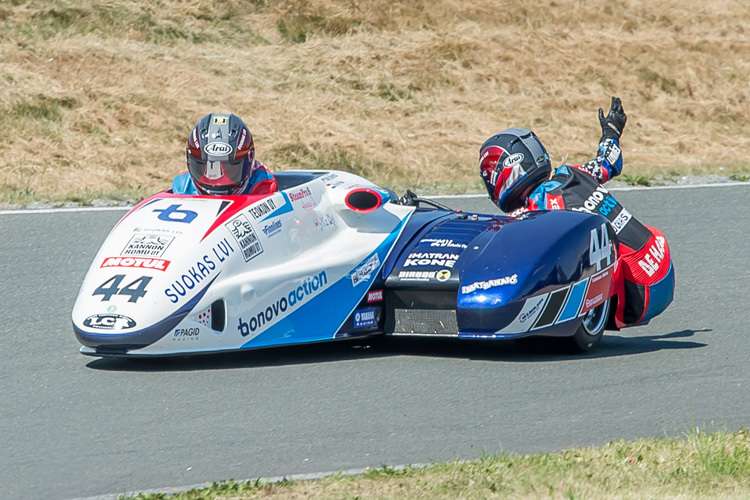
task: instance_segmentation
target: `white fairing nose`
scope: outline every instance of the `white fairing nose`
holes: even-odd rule
[[[82,285],[72,316],[74,333],[88,355],[160,355],[218,351],[332,339],[370,287],[414,209],[386,202],[390,193],[360,177],[344,172],[329,171],[307,172],[299,171],[285,177],[296,181],[289,187],[273,194],[238,196],[191,196],[160,193],[136,206],[118,223],[100,249]],[[321,306],[333,303],[339,306],[321,317]]]

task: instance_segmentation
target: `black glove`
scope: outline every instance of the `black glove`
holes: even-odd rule
[[[602,129],[602,139],[609,138],[619,140],[627,120],[627,117],[622,107],[621,99],[617,97],[612,97],[611,106],[606,118],[604,115],[603,110],[599,107],[599,119]]]

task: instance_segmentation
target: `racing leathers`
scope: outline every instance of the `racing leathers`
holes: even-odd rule
[[[251,195],[272,193],[278,190],[276,181],[269,169],[259,161],[255,160],[247,185],[238,194]],[[189,172],[185,172],[176,176],[173,181],[172,188],[173,193],[177,194],[200,195],[201,193],[197,188]]]
[[[616,235],[621,264],[615,271],[617,306],[615,317],[615,327],[645,324],[652,318],[665,310],[673,298],[675,278],[668,244],[664,236],[658,229],[641,224],[602,184],[619,174],[622,168],[622,157],[618,139],[603,137],[599,145],[597,157],[581,166],[565,165],[556,169],[551,178],[537,187],[528,197],[525,206],[511,215],[516,215],[529,210],[570,210],[602,215],[609,221]]]

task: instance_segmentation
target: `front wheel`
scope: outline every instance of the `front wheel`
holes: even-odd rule
[[[611,298],[587,312],[583,317],[581,324],[574,335],[565,339],[568,345],[573,351],[582,353],[592,351],[600,342],[607,324],[610,308]]]

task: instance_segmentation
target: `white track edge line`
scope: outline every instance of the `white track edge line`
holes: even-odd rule
[[[35,214],[91,212],[104,211],[123,211],[132,209],[134,206],[119,206],[115,207],[82,207],[64,208],[32,209],[0,210],[0,215]],[[608,188],[609,191],[632,191],[666,189],[688,189],[703,188],[724,187],[745,186],[750,187],[750,182],[729,182],[725,183],[712,183],[685,185],[651,186],[637,186],[615,187]],[[442,195],[425,195],[430,199],[460,199],[489,198],[486,194],[480,193],[478,194]]]
[[[6,210],[0,210],[0,215],[32,214],[43,214],[56,213],[85,212],[112,211],[116,211],[118,210],[123,211],[132,209],[134,205],[132,206],[102,207],[76,207],[70,208],[28,209]]]
[[[270,477],[239,480],[235,480],[236,483],[253,483],[258,481],[262,483],[277,483],[285,480],[300,481],[311,481],[333,476],[351,477],[378,470],[381,468],[366,467],[364,468],[357,468],[340,471],[323,472]],[[101,495],[86,497],[78,497],[69,500],[117,500],[123,497],[132,497],[141,494],[147,495],[158,494],[174,495],[196,489],[196,490],[209,488],[212,484],[209,480],[203,483],[185,486],[160,488],[147,490],[105,494]],[[401,471],[407,468],[422,469],[435,464],[423,463],[425,464],[417,464],[392,466],[387,466],[389,470]]]
[[[635,186],[607,187],[608,191],[632,191],[664,189],[685,189],[702,188],[721,187],[744,186],[750,186],[750,182],[728,182],[726,183],[711,183],[684,185],[649,186]],[[448,199],[475,198],[488,198],[487,194],[479,193],[481,194],[442,195],[426,195],[425,197],[431,198]]]

